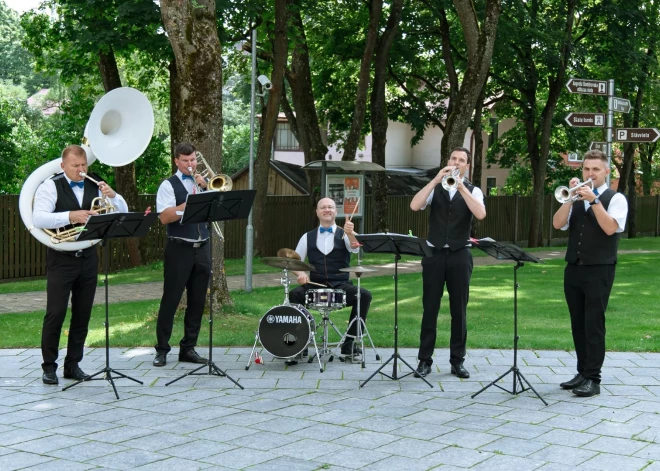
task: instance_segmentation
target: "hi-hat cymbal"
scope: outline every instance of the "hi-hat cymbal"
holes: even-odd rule
[[[263,263],[276,268],[289,270],[302,271],[316,271],[313,265],[303,262],[299,260],[295,260],[291,258],[275,257],[265,257],[261,259],[262,263]]]
[[[356,273],[360,273],[375,272],[378,270],[370,268],[369,268],[362,266],[354,266],[350,267],[339,269],[339,271],[343,272]]]
[[[293,250],[291,249],[286,248],[282,248],[277,251],[277,257],[292,259],[297,260],[301,260],[300,255]]]

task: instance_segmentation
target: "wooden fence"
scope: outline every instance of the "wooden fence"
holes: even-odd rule
[[[18,195],[0,195],[0,280],[24,279],[45,276],[46,247],[31,236],[23,224],[18,211]],[[280,247],[295,248],[301,235],[313,227],[316,222],[314,211],[307,196],[268,196],[266,203],[266,255],[274,256]],[[477,225],[477,237],[490,237],[499,241],[512,242],[522,246],[526,245],[531,209],[531,197],[507,196],[487,196],[485,200],[488,216]],[[412,196],[393,196],[388,199],[389,232],[407,234],[410,230],[416,236],[427,237],[429,211],[412,212],[409,207]],[[660,196],[637,197],[637,226],[639,236],[660,236]],[[225,258],[243,258],[245,251],[246,220],[224,223],[225,249]],[[165,241],[165,228],[157,221],[146,238],[141,239],[141,253],[144,264],[161,260]],[[552,229],[552,216],[559,207],[553,196],[547,194],[544,206],[543,243],[549,246],[565,242],[566,233]],[[111,271],[131,267],[125,240],[111,242],[109,265]],[[373,232],[373,220],[371,215],[372,197],[367,195],[366,202],[367,215],[364,222],[365,233]],[[142,195],[140,208],[155,207],[155,195]],[[101,267],[104,262],[101,250]],[[337,223],[342,224],[342,218]]]

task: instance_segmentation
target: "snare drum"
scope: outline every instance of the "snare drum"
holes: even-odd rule
[[[265,350],[277,358],[290,358],[294,357],[303,351],[311,341],[316,329],[314,317],[301,305],[277,306],[271,309],[263,316],[260,322],[258,332],[260,341]]]
[[[346,292],[340,289],[315,289],[306,291],[306,306],[315,309],[328,309],[332,310],[337,309],[343,309],[346,305]]]

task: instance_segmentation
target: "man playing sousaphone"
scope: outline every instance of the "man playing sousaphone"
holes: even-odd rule
[[[82,359],[97,283],[98,260],[96,246],[76,251],[59,251],[49,247],[47,251],[47,306],[43,324],[41,345],[43,360],[42,366],[43,372],[42,380],[44,384],[58,384],[57,363],[60,336],[70,297],[72,303],[68,342],[63,374],[66,379],[83,380],[88,377],[78,365]],[[56,229],[75,224],[85,224],[91,215],[98,214],[90,208],[95,197],[105,197],[120,212],[128,212],[126,201],[104,182],[94,183],[80,174],[87,174],[88,161],[85,150],[77,145],[70,145],[63,150],[61,167],[64,172],[45,180],[36,191],[33,210],[33,226],[43,229]]]
[[[306,292],[311,289],[318,289],[319,284],[331,288],[345,291],[347,305],[352,307],[350,318],[352,321],[357,315],[357,287],[353,285],[349,279],[349,273],[340,271],[340,269],[349,267],[351,254],[359,252],[359,244],[355,236],[354,225],[348,217],[343,228],[339,228],[336,224],[337,209],[334,201],[329,198],[322,198],[317,204],[316,214],[320,223],[319,227],[301,236],[295,251],[303,262],[307,256],[309,264],[314,265],[315,269],[309,276],[306,272],[295,272],[298,282],[302,285],[289,292],[290,303],[305,304]],[[345,341],[341,349],[341,355],[357,355],[361,354],[360,348],[353,343],[357,333],[357,322],[352,322]],[[365,322],[372,297],[371,292],[360,287],[360,316]]]

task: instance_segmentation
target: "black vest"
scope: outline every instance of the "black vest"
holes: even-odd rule
[[[194,224],[181,224],[178,220],[168,224],[166,226],[167,237],[183,238],[193,240],[204,240],[209,237],[209,233],[205,223]],[[187,190],[177,175],[175,174],[168,179],[173,189],[177,206],[185,202],[188,194]]]
[[[591,207],[585,211],[583,199],[573,203],[569,226],[569,240],[565,260],[569,263],[575,263],[579,259],[584,265],[617,264],[617,251],[620,234],[607,235],[599,225]],[[607,188],[598,198],[606,211],[612,198],[616,193]]]
[[[344,233],[343,229],[337,227],[337,231],[333,234],[334,248],[328,255],[325,255],[317,248],[318,228],[307,233],[307,241],[308,257],[309,263],[315,267],[316,271],[310,272],[310,281],[317,283],[325,284],[334,287],[349,280],[349,273],[339,271],[339,269],[348,267],[350,264],[351,253],[347,250],[343,239]]]
[[[88,210],[91,208],[92,202],[99,194],[98,186],[94,183],[87,179],[84,179],[83,196],[82,207],[79,203],[64,173],[60,173],[52,177],[57,193],[57,198],[54,211],[55,213],[60,212],[75,211],[84,209]],[[96,175],[90,174],[91,177],[100,181],[101,179]],[[60,229],[66,230],[74,226],[72,224]]]
[[[440,185],[437,185],[434,190],[434,195],[432,200],[429,221],[428,241],[439,249],[443,248],[447,244],[452,252],[465,247],[469,239],[473,215],[466,203],[461,194],[457,191],[453,199],[449,200],[449,192]],[[472,193],[475,187],[469,183],[464,183],[468,190]]]

